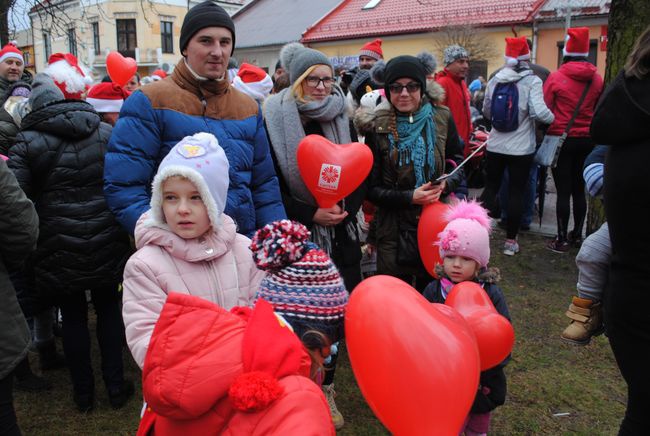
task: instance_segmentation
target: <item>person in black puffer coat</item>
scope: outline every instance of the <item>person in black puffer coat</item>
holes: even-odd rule
[[[81,411],[90,411],[94,403],[94,386],[91,362],[86,295],[85,291],[90,289],[97,318],[97,334],[102,356],[103,376],[113,407],[121,407],[133,392],[133,384],[124,380],[122,359],[123,327],[120,311],[118,287],[129,252],[129,239],[109,210],[103,196],[103,166],[107,143],[111,133],[111,126],[100,121],[100,117],[90,104],[75,100],[68,100],[48,75],[39,74],[33,84],[33,90],[30,100],[32,111],[22,119],[21,131],[16,138],[16,144],[10,149],[9,164],[24,191],[35,204],[40,220],[40,232],[37,248],[27,265],[33,270],[36,300],[44,309],[55,303],[60,306],[63,318],[63,345],[73,384],[75,402]]]
[[[609,280],[604,299],[605,328],[615,357],[621,373],[628,385],[628,399],[626,413],[618,435],[635,435],[648,434],[647,414],[648,410],[647,402],[650,395],[650,373],[647,369],[650,362],[650,319],[647,308],[650,304],[650,262],[650,229],[648,225],[650,180],[647,173],[647,167],[650,160],[650,136],[647,131],[650,120],[650,26],[638,38],[622,72],[609,84],[595,110],[590,129],[591,136],[596,143],[610,145],[605,163],[604,202],[612,248],[612,255]]]

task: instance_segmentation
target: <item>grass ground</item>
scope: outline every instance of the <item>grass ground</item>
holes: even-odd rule
[[[511,362],[506,369],[509,391],[507,403],[494,412],[491,435],[575,434],[584,435],[611,435],[616,433],[625,409],[626,391],[606,338],[598,336],[588,347],[578,347],[565,344],[558,337],[567,323],[564,313],[574,292],[577,273],[574,262],[576,249],[567,254],[555,254],[544,248],[545,239],[533,234],[520,235],[521,253],[511,258],[501,255],[500,248],[504,235],[497,230],[493,243],[491,264],[500,268],[503,278],[501,284],[507,298],[517,338]],[[62,370],[44,374],[54,385],[53,390],[42,394],[15,393],[15,404],[21,427],[25,435],[63,435],[134,434],[137,428],[141,404],[138,399],[132,399],[124,409],[116,411],[111,410],[100,379],[97,375],[98,404],[94,412],[85,416],[77,412],[72,401],[68,373]],[[347,422],[340,435],[380,435],[388,433],[374,416],[359,392],[344,350],[336,376],[337,403]],[[139,371],[129,357],[126,375],[139,383]],[[37,359],[32,355],[32,363],[35,368]],[[99,355],[95,345],[95,359]],[[437,407],[433,402],[426,407]]]

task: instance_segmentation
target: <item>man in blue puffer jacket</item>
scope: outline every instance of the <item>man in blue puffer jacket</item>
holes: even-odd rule
[[[234,23],[224,9],[209,0],[190,9],[183,22],[180,35],[181,59],[170,76],[165,79],[146,86],[133,94],[125,101],[109,142],[105,163],[104,187],[107,203],[121,224],[132,234],[137,220],[149,207],[150,185],[160,162],[173,146],[184,137],[200,132],[211,132],[225,151],[230,165],[230,187],[224,212],[235,220],[239,232],[249,236],[258,228],[270,222],[286,217],[272,160],[260,108],[254,100],[230,86],[227,74],[228,61],[234,49],[235,37]]]

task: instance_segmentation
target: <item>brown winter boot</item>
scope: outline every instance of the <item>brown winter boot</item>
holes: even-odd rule
[[[587,345],[590,341],[592,337],[602,334],[604,330],[602,319],[602,306],[600,302],[588,299],[574,297],[566,314],[572,321],[561,335],[562,340],[577,345]]]

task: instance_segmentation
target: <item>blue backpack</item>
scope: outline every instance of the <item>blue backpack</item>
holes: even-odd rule
[[[516,130],[519,124],[518,119],[518,104],[519,96],[516,82],[508,82],[504,83],[498,83],[495,88],[492,98],[491,105],[491,118],[492,126],[497,130],[503,132],[511,132]]]

